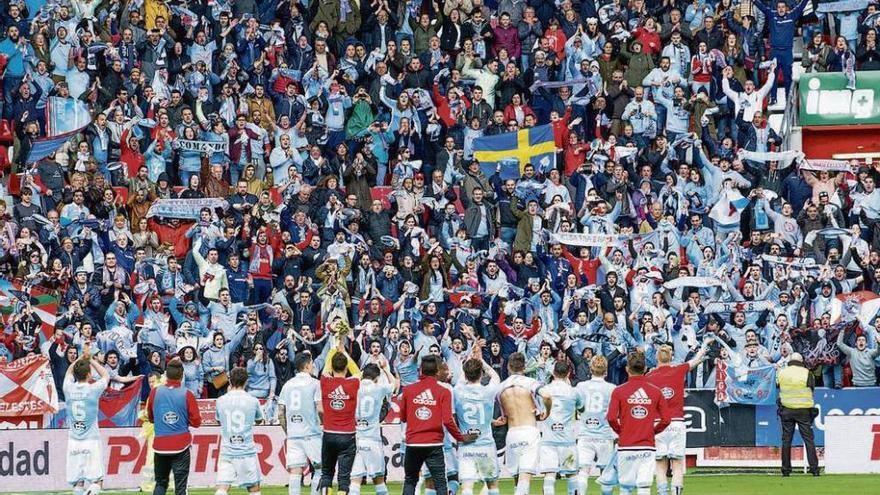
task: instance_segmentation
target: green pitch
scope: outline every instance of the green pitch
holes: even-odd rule
[[[762,474],[754,475],[730,474],[732,475],[688,475],[685,480],[685,493],[689,495],[703,494],[712,495],[803,495],[811,494],[834,495],[852,495],[877,493],[877,477],[868,475],[830,475],[817,478],[800,474],[787,478],[776,475]],[[287,487],[264,487],[261,495],[288,495]],[[513,495],[513,482],[504,479],[501,483],[501,495]],[[532,482],[531,495],[542,495],[542,479]],[[214,495],[214,489],[196,489],[188,491],[190,495]],[[399,495],[401,487],[399,483],[389,483],[389,495]],[[556,493],[560,495],[566,495],[566,486],[564,482],[557,482]],[[599,487],[591,482],[588,495],[600,495]],[[365,495],[374,493],[371,485],[363,486],[361,493]],[[137,492],[108,492],[101,495],[130,495]],[[242,489],[230,490],[230,495],[243,495],[247,492]],[[304,487],[303,494],[308,495],[309,489]],[[480,488],[475,487],[475,492]]]

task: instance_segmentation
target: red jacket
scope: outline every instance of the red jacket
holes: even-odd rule
[[[508,104],[504,110],[504,118],[506,123],[512,120],[518,120],[516,114],[516,107],[512,104]],[[521,108],[523,115],[523,121],[527,115],[537,118],[534,112],[530,106],[523,104]]]
[[[669,425],[671,420],[669,406],[660,389],[650,383],[645,376],[631,376],[627,382],[615,388],[611,396],[607,417],[607,421],[611,427],[619,436],[619,450],[655,450],[655,435],[661,432]]]
[[[684,382],[690,370],[690,366],[686,363],[666,366],[659,366],[646,375],[647,379],[658,388],[659,388],[669,405],[670,415],[672,420],[684,420]]]
[[[323,427],[325,432],[329,433],[354,434],[356,430],[355,414],[360,383],[360,379],[355,377],[337,377],[323,376],[320,380],[321,395],[323,410]]]
[[[444,427],[456,441],[462,441],[463,437],[453,418],[452,399],[452,392],[449,385],[439,382],[433,377],[423,377],[417,382],[404,388],[400,404],[400,416],[406,424],[405,440],[407,446],[443,446],[444,434]]]

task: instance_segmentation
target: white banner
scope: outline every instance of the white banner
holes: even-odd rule
[[[825,450],[824,457],[826,474],[849,474],[880,473],[880,416],[847,416],[827,415],[825,419]]]
[[[618,235],[612,234],[568,233],[557,233],[551,234],[551,242],[575,246],[594,247],[598,247],[614,245],[621,245],[628,241],[632,240],[636,248],[648,241],[654,241],[658,236],[658,232],[654,231],[646,234],[622,234]]]
[[[177,149],[184,151],[196,151],[210,153],[220,152],[225,153],[227,150],[227,143],[225,142],[206,141],[188,140],[177,139],[174,145]]]
[[[200,213],[202,208],[216,209],[219,208],[224,210],[228,207],[228,203],[223,198],[200,198],[198,199],[158,199],[153,202],[146,215],[148,218],[153,217],[174,218],[190,220],[200,220]]]
[[[852,171],[849,162],[841,160],[822,160],[808,159],[802,161],[799,167],[801,170],[822,171],[833,172],[837,171],[842,172]]]
[[[681,277],[668,281],[663,284],[663,287],[669,290],[673,290],[684,287],[705,288],[724,285],[719,278],[696,276],[691,276],[689,277]]]
[[[774,301],[763,300],[761,301],[749,301],[727,302],[711,302],[706,305],[704,309],[704,313],[723,313],[740,311],[748,313],[764,311],[770,309],[774,306]]]

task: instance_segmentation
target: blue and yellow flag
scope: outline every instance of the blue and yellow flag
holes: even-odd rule
[[[499,174],[502,179],[519,178],[525,165],[531,163],[535,168],[536,172],[547,172],[556,166],[556,149],[551,125],[543,125],[514,132],[481,137],[474,140],[474,158],[479,161],[481,170],[489,177],[494,174],[498,165],[501,165]]]

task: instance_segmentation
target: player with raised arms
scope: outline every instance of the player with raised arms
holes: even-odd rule
[[[661,345],[657,351],[658,366],[646,375],[647,380],[660,389],[669,406],[671,417],[671,423],[667,428],[656,436],[656,478],[658,495],[669,495],[669,486],[667,478],[667,467],[671,468],[674,495],[682,495],[685,469],[686,427],[684,420],[684,404],[685,382],[688,373],[697,367],[707,353],[708,341],[705,341],[694,357],[686,363],[672,364],[673,350],[669,345]]]
[[[100,493],[103,484],[104,468],[102,453],[102,443],[98,427],[99,407],[99,399],[109,383],[109,375],[105,368],[94,358],[83,357],[76,361],[68,368],[64,378],[63,386],[69,418],[68,422],[69,430],[67,449],[67,463],[66,470],[68,483],[73,486],[73,495],[96,495]],[[100,377],[96,382],[89,383],[93,371]]]
[[[498,480],[500,472],[495,442],[492,431],[494,407],[500,384],[500,378],[495,370],[483,360],[478,346],[474,346],[476,350],[470,358],[463,363],[463,380],[454,387],[453,391],[455,415],[463,432],[478,435],[473,443],[460,445],[457,453],[459,476],[462,485],[462,495],[473,495],[474,484],[479,481],[483,482],[487,489],[488,495],[499,495]],[[484,376],[489,376],[489,382],[486,386],[481,383]]]

